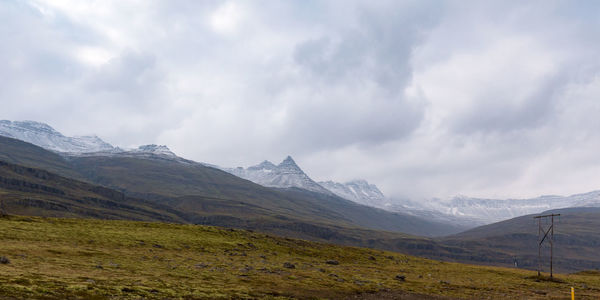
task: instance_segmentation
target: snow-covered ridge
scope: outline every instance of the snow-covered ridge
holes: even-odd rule
[[[340,197],[353,201],[357,203],[366,205],[385,209],[389,206],[389,202],[380,190],[374,184],[370,184],[365,180],[356,180],[343,183],[341,183],[330,181],[319,182],[319,184]]]
[[[415,211],[434,212],[459,218],[472,220],[480,224],[488,224],[520,216],[539,213],[547,210],[574,207],[600,207],[600,191],[594,191],[592,192],[567,196],[543,196],[535,198],[525,199],[488,199],[474,198],[463,196],[458,196],[448,200],[434,199],[419,201],[404,201],[402,204],[402,209]]]
[[[290,155],[278,165],[276,165],[268,161],[264,161],[257,165],[246,168],[239,167],[235,168],[221,168],[221,169],[234,175],[251,181],[258,184],[268,187],[287,188],[294,187],[325,194],[330,194],[332,193],[315,182],[307,175],[303,172]]]
[[[99,138],[95,135],[67,137],[60,133],[50,126],[44,123],[33,121],[16,121],[0,120],[0,136],[4,136],[21,140],[52,151],[67,155],[77,156],[100,155],[112,156],[117,155],[142,155],[146,156],[151,155],[167,158],[178,158],[167,146],[161,145],[144,145],[134,149],[123,149],[115,147]]]
[[[77,153],[110,151],[116,149],[111,145],[105,142],[95,135],[85,136],[66,137],[48,125],[43,123],[32,121],[16,121],[12,122],[7,120],[0,120],[0,135],[21,140],[55,152]]]
[[[128,152],[137,153],[148,153],[162,156],[171,157],[176,157],[176,155],[165,145],[159,145],[152,144],[148,145],[144,145],[140,146],[136,149],[129,150]]]

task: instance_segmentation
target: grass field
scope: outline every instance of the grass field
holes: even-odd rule
[[[577,289],[577,299],[598,299],[600,295],[600,275],[596,272],[586,272],[576,275],[556,275],[560,283],[536,279],[534,272],[507,268],[487,267],[441,262],[375,250],[331,245],[269,236],[253,232],[204,226],[157,223],[79,219],[64,219],[11,216],[0,218],[0,256],[8,258],[9,262],[0,265],[0,298],[38,298],[53,299],[76,298],[186,298],[339,298],[420,297],[407,294],[442,295],[455,298],[498,299],[569,299],[571,285]]]

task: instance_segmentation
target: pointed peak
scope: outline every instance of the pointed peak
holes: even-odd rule
[[[281,165],[295,165],[297,166],[296,162],[294,160],[289,154],[280,164]]]

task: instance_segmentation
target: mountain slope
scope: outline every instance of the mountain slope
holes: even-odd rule
[[[68,177],[78,179],[84,179],[78,172],[74,170],[71,164],[63,157],[55,153],[29,143],[17,139],[0,136],[0,160],[7,162],[35,168],[39,168]]]
[[[235,204],[243,206],[236,213],[220,211],[241,218],[252,216],[267,216],[271,217],[279,215],[294,219],[329,224],[340,224],[344,226],[351,226],[424,235],[440,235],[459,232],[462,228],[424,220],[413,216],[389,212],[357,204],[330,194],[324,194],[298,189],[285,189],[275,190],[239,178],[223,171],[200,164],[184,164],[158,157],[147,157],[143,158],[110,156],[87,156],[85,157],[72,157],[71,162],[78,171],[97,183],[130,193],[131,195],[166,201],[173,205],[203,215],[208,213],[203,205],[209,203],[213,206]]]
[[[370,184],[364,180],[355,180],[344,183],[340,183],[331,181],[319,182],[320,185],[337,195],[345,199],[368,206],[376,207],[385,209],[388,203],[384,195],[374,184]]]
[[[123,193],[67,178],[39,169],[25,167],[0,161],[0,207],[4,213],[13,214],[62,217],[89,217],[107,219],[121,219],[155,221],[184,222],[183,214],[165,206],[125,196]]]

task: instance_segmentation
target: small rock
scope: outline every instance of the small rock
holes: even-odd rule
[[[362,286],[366,284],[367,283],[369,282],[366,281],[358,280],[354,280],[354,283],[357,285]]]
[[[260,255],[259,257],[263,259],[267,259],[268,258],[264,255]]]
[[[163,248],[163,246],[159,244],[153,244],[153,247],[156,248]]]
[[[339,265],[339,262],[336,260],[329,260],[325,262],[327,263],[325,264],[335,265]]]
[[[396,274],[395,279],[401,281],[405,281],[406,279],[407,278],[403,275],[397,275]]]
[[[193,265],[197,268],[205,268],[209,266],[209,264],[201,263]]]
[[[371,256],[370,255],[369,260],[375,261],[377,259],[373,256]]]
[[[2,256],[0,256],[0,264],[10,264],[10,260],[6,257]]]
[[[295,269],[295,265],[289,262],[285,262],[283,265],[284,268],[293,269]]]

